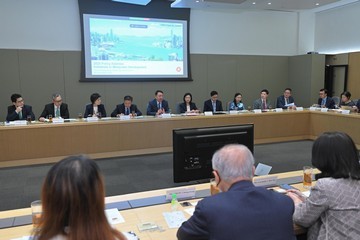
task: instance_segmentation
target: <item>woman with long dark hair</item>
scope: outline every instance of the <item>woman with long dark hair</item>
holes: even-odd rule
[[[35,230],[34,234],[37,240],[97,240],[101,239],[108,240],[121,240],[126,239],[123,234],[114,229],[110,226],[104,213],[105,203],[105,194],[103,178],[96,163],[84,156],[71,156],[55,164],[49,171],[43,184],[41,197],[43,213],[41,218],[39,230]]]
[[[194,104],[192,101],[192,94],[190,93],[185,93],[183,97],[183,103],[182,103],[179,105],[180,113],[187,113],[185,112],[191,113],[189,112],[195,113],[199,113],[198,107],[197,109],[195,102]]]
[[[312,164],[322,172],[315,176],[318,180],[312,189],[309,197],[305,198],[297,191],[293,191],[289,190],[288,194],[293,200],[296,206],[293,218],[295,223],[304,227],[308,228],[308,239],[360,239],[360,174],[359,153],[352,139],[346,133],[336,132],[327,132],[323,134],[314,142],[312,150]]]
[[[235,93],[234,98],[232,102],[230,102],[229,109],[230,110],[244,110],[244,105],[242,101],[242,94],[240,93]]]

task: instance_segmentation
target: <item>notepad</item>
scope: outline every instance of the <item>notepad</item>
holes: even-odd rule
[[[268,175],[270,172],[272,168],[271,166],[265,164],[259,163],[256,168],[255,171],[255,175],[259,176]]]
[[[109,224],[113,225],[125,222],[124,218],[121,215],[118,210],[119,209],[113,208],[111,209],[106,209],[105,212],[107,219],[109,223]]]
[[[163,215],[167,223],[169,228],[178,228],[180,227],[182,223],[186,221],[186,219],[183,213],[184,212],[178,211],[174,211],[172,212],[163,212]]]

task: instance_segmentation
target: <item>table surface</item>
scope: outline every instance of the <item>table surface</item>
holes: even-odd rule
[[[167,224],[162,214],[164,212],[171,212],[171,207],[170,203],[159,205],[123,210],[120,213],[126,221],[124,223],[116,224],[115,226],[118,230],[126,232],[127,231],[134,231],[141,240],[151,240],[160,239],[175,240],[177,229],[170,229]],[[111,203],[121,201],[131,200],[164,195],[168,189],[163,189],[136,193],[116,196],[108,197],[105,200],[106,203]],[[7,239],[17,238],[30,235],[32,229],[32,225],[24,225],[26,226],[12,227],[13,228],[0,229],[0,240]],[[6,218],[27,215],[31,214],[31,208],[25,208],[23,209],[18,209],[0,212],[0,218]],[[147,231],[141,232],[138,229],[138,224],[145,223],[148,222],[154,222],[164,230],[162,231],[155,231],[151,232]],[[294,177],[302,176],[302,170],[278,174],[272,174],[278,177],[278,179],[284,179]],[[209,184],[207,183],[202,184],[192,185],[198,190],[209,189]],[[294,224],[294,230],[297,235],[305,232],[304,229]],[[189,219],[190,215],[182,210],[192,207],[183,207],[179,205],[177,210],[183,212],[185,217]],[[305,192],[301,184],[294,184],[293,186]],[[198,202],[200,199],[185,200],[191,202]],[[178,188],[170,188],[173,189],[180,189]],[[318,172],[316,169],[314,173]]]
[[[0,126],[0,142],[1,146],[0,167],[6,167],[56,162],[67,156],[77,154],[86,154],[94,159],[167,152],[172,152],[172,130],[179,128],[192,128],[247,124],[252,123],[255,127],[254,136],[255,144],[299,140],[314,139],[325,131],[343,131],[349,134],[360,147],[360,114],[342,114],[335,112],[305,111],[268,112],[259,114],[251,113],[227,114],[209,116],[176,116],[169,118],[162,118],[146,117],[128,120],[121,120],[114,118],[95,122],[79,121],[59,124],[51,123],[36,123],[23,126]]]

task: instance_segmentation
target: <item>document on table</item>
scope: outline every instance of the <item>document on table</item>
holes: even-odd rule
[[[192,216],[195,210],[195,208],[193,207],[189,208],[183,210],[190,215],[191,216]]]
[[[105,212],[106,216],[108,220],[109,224],[113,225],[125,222],[124,218],[121,215],[118,210],[119,209],[113,208],[111,209],[106,209]]]
[[[182,211],[176,211],[172,212],[163,212],[163,215],[167,223],[169,228],[179,228],[184,221],[186,221],[186,219]]]

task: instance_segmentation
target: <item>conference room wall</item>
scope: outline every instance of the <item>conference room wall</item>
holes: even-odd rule
[[[6,116],[6,107],[11,104],[10,95],[15,92],[21,93],[27,103],[33,106],[34,113],[39,116],[45,104],[51,102],[51,93],[58,92],[62,94],[65,102],[69,104],[70,113],[72,117],[77,117],[78,113],[83,112],[85,104],[89,103],[89,97],[92,92],[99,92],[102,96],[103,101],[109,114],[122,99],[125,94],[129,94],[134,97],[134,101],[144,113],[148,101],[154,97],[154,92],[158,89],[162,89],[165,93],[165,97],[169,102],[171,107],[175,112],[175,104],[182,101],[183,94],[191,91],[199,108],[203,109],[203,101],[209,98],[209,91],[217,90],[224,104],[232,99],[235,92],[243,92],[245,105],[252,105],[253,101],[259,97],[259,91],[263,88],[269,88],[271,98],[274,102],[276,96],[281,94],[288,81],[288,56],[257,56],[235,55],[217,55],[191,54],[191,61],[192,71],[194,82],[165,82],[133,83],[119,82],[101,83],[79,82],[80,74],[81,54],[77,51],[50,51],[28,50],[11,50],[1,49],[0,54],[0,77],[2,84],[0,91],[1,110],[0,119],[4,120]]]
[[[356,52],[354,53],[349,53],[349,59],[348,78],[348,82],[347,89],[351,92],[353,100],[354,99],[360,99],[360,52]]]

